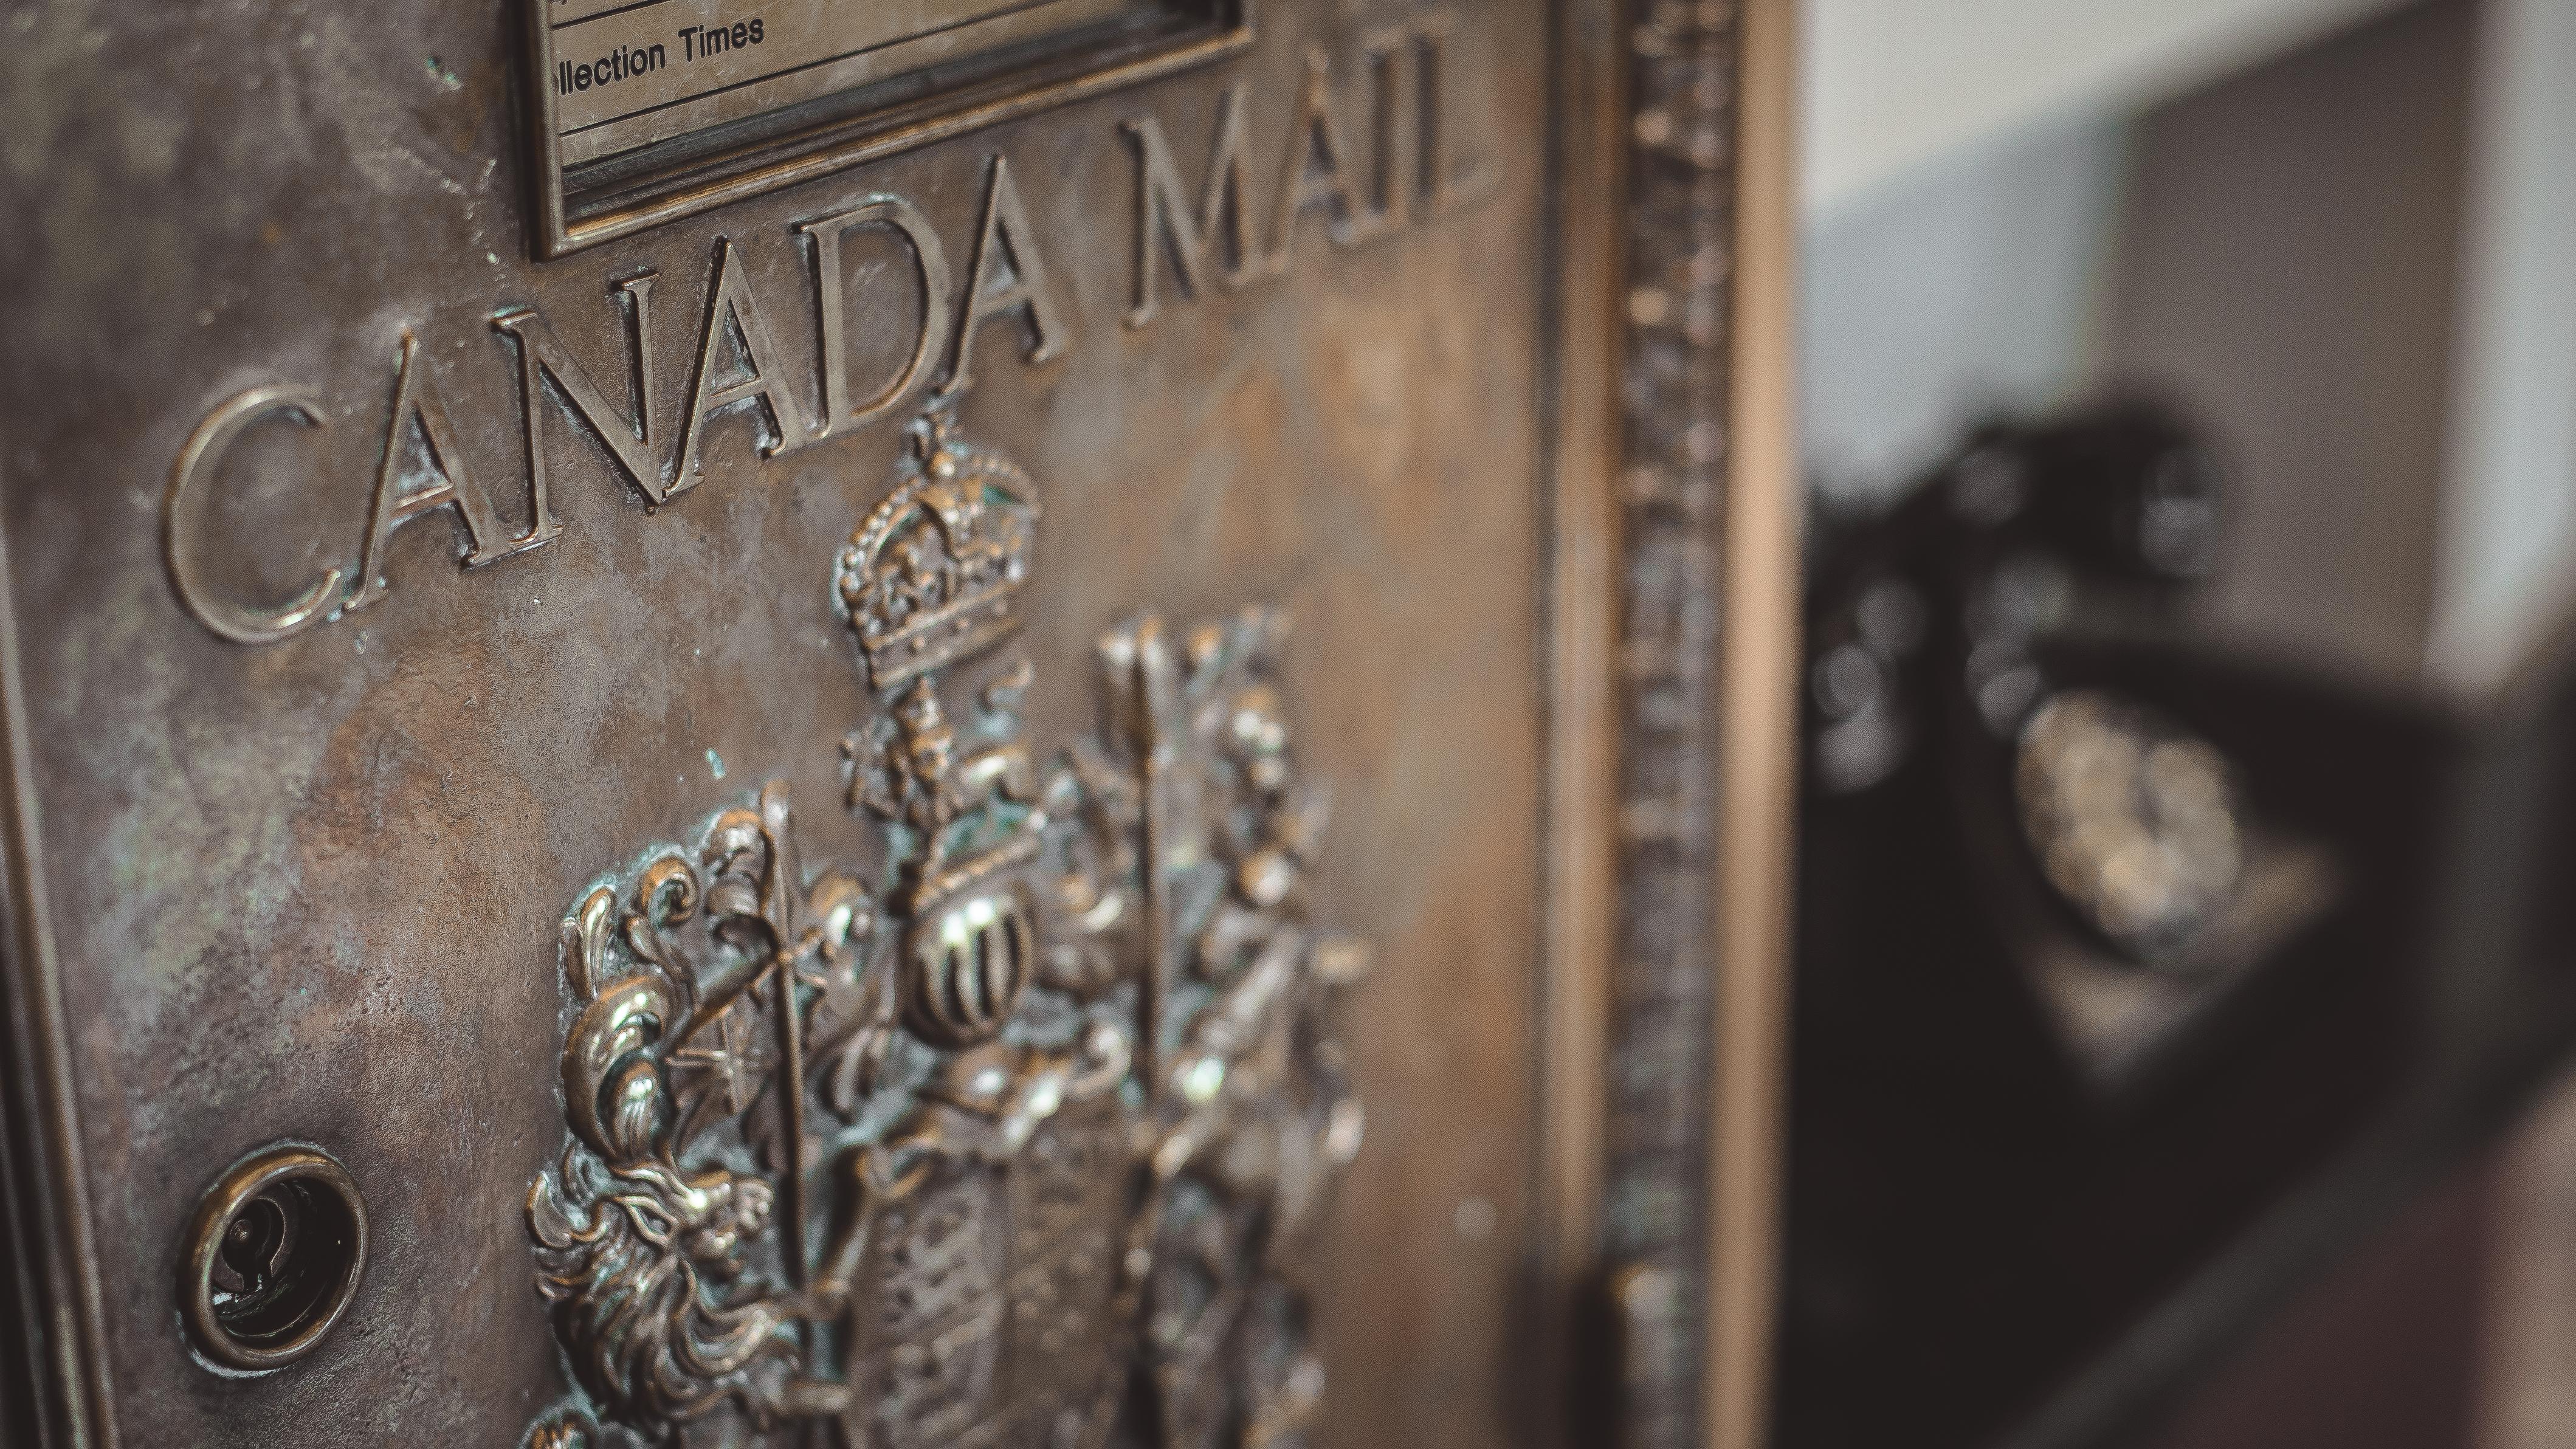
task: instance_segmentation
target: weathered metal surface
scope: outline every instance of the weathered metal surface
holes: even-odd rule
[[[35,975],[60,988],[59,1041],[31,1058],[12,1155],[58,1230],[45,1341],[90,1408],[51,1427],[102,1444],[512,1444],[574,1386],[531,1261],[526,1197],[565,1148],[562,1052],[572,1012],[555,927],[595,884],[780,782],[806,861],[886,861],[875,818],[839,809],[842,730],[901,718],[862,670],[827,583],[852,525],[892,491],[907,416],[959,381],[971,433],[1043,479],[1047,508],[1012,647],[1037,665],[1017,718],[1050,749],[1099,730],[1093,647],[1121,619],[1222,618],[1267,599],[1299,621],[1276,667],[1306,776],[1336,791],[1332,844],[1306,871],[1314,917],[1376,944],[1381,968],[1351,995],[1342,1032],[1371,1127],[1320,1236],[1295,1257],[1328,1390],[1316,1435],[1342,1444],[1484,1445],[1536,1436],[1522,1266],[1534,1229],[1540,709],[1541,259],[1547,17],[1539,7],[1265,7],[1248,54],[534,262],[523,17],[510,7],[265,5],[207,14],[61,0],[0,18],[0,293],[12,344],[0,359],[0,484],[25,725],[12,759],[34,793],[14,823],[16,1029],[49,1033]],[[248,1150],[281,1139],[326,1147],[365,1193],[369,1260],[348,1316],[300,1363],[252,1378],[213,1371],[179,1328],[173,1272],[199,1196]],[[1163,150],[1178,186],[1158,207],[1150,160]]]

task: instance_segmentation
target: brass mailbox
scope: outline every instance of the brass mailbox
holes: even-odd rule
[[[395,7],[249,5],[217,24],[137,4],[25,11],[0,72],[12,113],[0,283],[14,338],[0,372],[0,720],[7,740],[6,1427],[12,1444],[953,1445],[1751,1443],[1766,1333],[1793,555],[1784,439],[1786,7],[1060,0],[1035,3],[439,2]]]

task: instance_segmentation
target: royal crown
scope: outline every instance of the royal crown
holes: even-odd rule
[[[836,577],[841,603],[855,632],[873,687],[887,690],[973,653],[1008,635],[1017,625],[1013,602],[1029,573],[1040,511],[1033,483],[1019,467],[1000,454],[953,439],[945,409],[935,409],[912,425],[913,450],[900,467],[898,489],[869,514],[840,555]]]

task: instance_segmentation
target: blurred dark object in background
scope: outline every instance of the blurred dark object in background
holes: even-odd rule
[[[2227,549],[2226,459],[2155,402],[2126,399],[2043,421],[1982,426],[1889,511],[1817,521],[1812,529],[1789,1223],[1777,1442],[1788,1449],[1897,1444],[2063,1446],[2152,1442],[2193,1389],[2289,1293],[2490,1136],[2576,1030],[2576,993],[2562,964],[2567,893],[2535,888],[2567,867],[2569,688],[2546,680],[2477,728],[2425,699],[2242,655],[2192,634],[2182,605]],[[2422,1391],[2447,1403],[2467,1355],[2453,1351]]]

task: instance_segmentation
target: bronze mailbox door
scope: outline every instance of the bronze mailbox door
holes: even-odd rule
[[[1151,0],[567,0],[180,7],[18,2],[1,21],[0,681],[8,750],[8,1434],[57,1445],[1108,1446],[1747,1443],[1758,1415],[1789,545],[1777,444],[1783,6]]]

